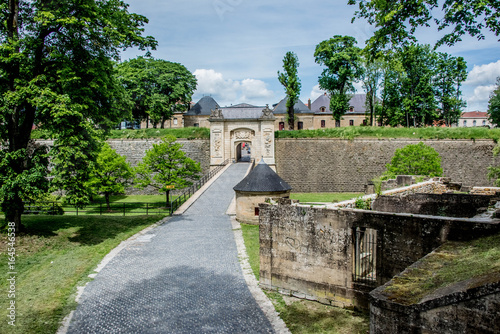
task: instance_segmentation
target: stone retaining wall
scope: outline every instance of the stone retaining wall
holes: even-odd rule
[[[396,149],[411,144],[418,144],[421,140],[415,139],[356,139],[350,140],[322,138],[302,138],[298,139],[276,139],[276,163],[277,173],[288,183],[292,186],[294,192],[363,192],[366,183],[384,172]],[[491,140],[423,140],[425,144],[435,148],[441,157],[445,176],[450,177],[455,182],[459,182],[466,186],[490,186],[494,184],[487,177],[487,167],[495,163],[495,159],[492,153],[495,143]]]

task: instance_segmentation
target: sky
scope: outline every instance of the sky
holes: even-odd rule
[[[317,44],[336,35],[348,35],[356,38],[359,47],[364,47],[364,43],[372,34],[374,28],[360,18],[351,23],[356,7],[347,5],[347,0],[155,0],[125,0],[130,6],[128,11],[146,16],[149,20],[144,35],[152,35],[158,42],[157,50],[152,51],[152,57],[179,63],[187,67],[197,78],[198,85],[193,97],[194,103],[204,96],[212,96],[222,107],[243,102],[261,106],[275,104],[285,97],[284,87],[277,80],[277,71],[283,71],[283,58],[288,50],[296,53],[300,63],[298,71],[302,86],[300,97],[305,104],[309,98],[313,101],[322,94],[317,83],[323,68],[314,62],[314,51]],[[452,47],[441,47],[438,51],[464,57],[468,65],[468,78],[463,87],[463,97],[467,102],[466,111],[487,111],[488,98],[495,86],[496,78],[500,76],[500,41],[488,32],[485,40],[479,41],[470,37],[464,37],[463,41]],[[416,34],[420,43],[434,44],[441,34],[434,29],[419,29]],[[129,49],[121,53],[121,59],[125,60],[145,54],[137,49]],[[357,93],[363,93],[361,84],[356,84]]]

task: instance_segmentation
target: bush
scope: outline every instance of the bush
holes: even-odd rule
[[[408,145],[401,149],[397,149],[389,165],[386,165],[387,170],[383,175],[384,179],[393,177],[397,175],[421,175],[433,177],[438,176],[442,176],[443,171],[441,167],[441,158],[434,148],[426,145],[422,142]]]

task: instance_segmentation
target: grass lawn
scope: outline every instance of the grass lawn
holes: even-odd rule
[[[367,314],[321,304],[316,302],[287,297],[275,292],[268,292],[266,293],[273,303],[282,320],[285,322],[292,333],[343,333],[347,334],[356,333],[368,333],[369,329],[369,315]],[[259,226],[253,225],[241,224],[246,250],[248,254],[251,267],[259,280]]]
[[[364,193],[291,193],[289,198],[298,200],[302,203],[321,202],[329,202],[327,203],[335,202],[339,202],[359,197],[365,195]]]
[[[17,236],[15,245],[16,253],[15,269],[16,273],[16,327],[7,325],[7,309],[9,301],[6,297],[8,289],[8,282],[5,278],[0,281],[0,289],[5,295],[0,300],[0,333],[55,333],[64,317],[76,307],[75,298],[76,287],[90,280],[88,276],[102,259],[107,254],[121,242],[150,225],[160,220],[164,216],[148,216],[120,217],[98,216],[23,216],[23,222],[28,228],[28,232]],[[0,251],[2,258],[0,269],[4,277],[9,270],[7,266],[7,236],[3,233],[0,237]]]

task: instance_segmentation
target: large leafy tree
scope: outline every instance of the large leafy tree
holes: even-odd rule
[[[441,111],[441,117],[444,119],[447,126],[451,126],[451,124],[456,123],[461,115],[463,108],[466,106],[466,102],[462,100],[461,83],[467,79],[467,65],[465,61],[462,57],[453,57],[446,53],[438,53],[438,57],[436,67],[436,71],[434,81],[436,95]]]
[[[403,48],[399,55],[404,72],[401,84],[401,88],[403,99],[403,106],[405,114],[405,126],[415,126],[430,125],[438,116],[436,111],[437,107],[434,91],[433,80],[435,71],[436,55],[428,45],[408,45]]]
[[[361,77],[363,70],[361,65],[360,54],[361,50],[357,47],[355,37],[335,35],[334,37],[324,41],[317,45],[314,54],[315,62],[326,67],[319,78],[319,82],[320,88],[326,91],[330,94],[330,109],[335,120],[340,120],[341,118],[350,107],[349,102],[352,95],[355,91],[353,83]]]
[[[106,143],[104,143],[97,157],[95,165],[91,173],[91,177],[87,185],[91,189],[97,193],[104,195],[108,210],[110,210],[110,196],[116,194],[121,194],[125,192],[125,187],[134,176],[132,169],[124,156],[120,155]]]
[[[146,154],[141,163],[139,163],[135,169],[136,175],[136,187],[143,188],[150,186],[156,189],[161,193],[166,193],[166,204],[168,205],[170,201],[169,197],[171,188],[181,189],[191,185],[193,180],[198,179],[201,171],[200,164],[185,155],[185,153],[181,150],[182,144],[176,142],[176,138],[171,135],[166,135],[159,144],[153,144],[152,148],[146,151]]]
[[[128,5],[118,0],[71,0],[33,1],[11,0],[0,5],[0,15],[3,23],[0,27],[0,113],[0,137],[5,150],[2,156],[12,175],[24,175],[30,166],[27,151],[32,129],[34,124],[48,131],[55,140],[52,161],[56,166],[55,170],[60,188],[74,192],[73,199],[85,199],[86,194],[77,194],[80,186],[73,188],[75,180],[82,181],[87,180],[91,169],[88,162],[95,160],[94,148],[98,147],[96,127],[106,128],[124,116],[119,105],[124,93],[114,78],[113,71],[113,59],[117,60],[121,49],[136,46],[142,49],[155,47],[156,43],[152,37],[142,37],[143,25],[148,22],[145,17],[127,12]],[[17,187],[4,200],[4,207],[16,209],[6,211],[6,219],[16,223],[17,229],[21,228],[21,215],[23,208],[24,189]],[[65,168],[59,168],[62,161],[74,163],[72,172]]]
[[[286,108],[287,106],[288,122],[289,130],[294,130],[295,117],[294,114],[294,107],[299,99],[301,87],[301,83],[298,74],[298,70],[299,64],[297,55],[290,51],[285,54],[283,61],[283,66],[284,72],[282,73],[278,71],[278,79],[280,83],[284,86],[287,99]]]
[[[117,64],[117,79],[126,90],[130,97],[133,105],[133,119],[140,120],[150,118],[155,128],[159,123],[163,129],[166,120],[170,119],[176,109],[182,109],[186,110],[197,84],[196,77],[181,64],[159,59],[155,59],[150,57],[140,57]]]
[[[363,74],[361,79],[364,89],[366,93],[366,109],[369,114],[369,125],[373,126],[376,119],[376,113],[379,108],[380,110],[380,104],[377,96],[379,91],[380,86],[382,81],[383,74],[383,70],[386,65],[383,57],[374,58],[364,55],[362,59],[364,69]]]
[[[480,40],[485,38],[484,31],[491,31],[498,37],[500,33],[500,25],[498,13],[500,9],[500,3],[495,0],[446,0],[442,1],[432,0],[397,0],[393,1],[371,0],[348,0],[348,4],[352,5],[359,4],[359,10],[355,12],[355,17],[366,19],[370,25],[374,25],[377,29],[367,43],[368,48],[373,51],[382,50],[388,45],[396,46],[405,44],[409,42],[416,42],[415,33],[418,27],[429,27],[433,20],[438,30],[447,32],[437,41],[437,46],[444,44],[451,45],[462,40],[462,36],[467,34]]]
[[[496,126],[500,126],[500,77],[498,77],[497,80],[497,85],[495,89],[492,93],[489,100],[488,107],[488,111],[490,122]]]

